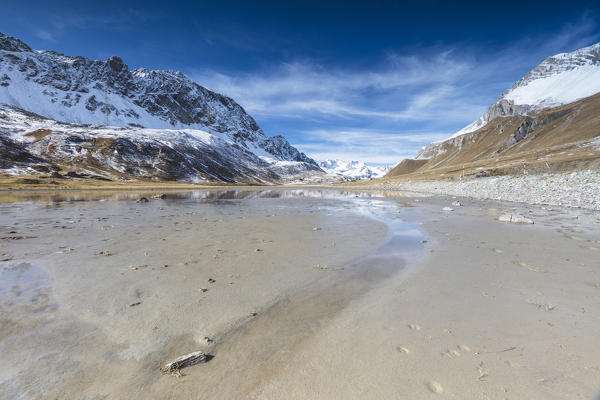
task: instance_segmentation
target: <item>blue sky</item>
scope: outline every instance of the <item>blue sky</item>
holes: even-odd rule
[[[416,153],[418,148],[432,141],[444,139],[478,117],[510,85],[548,56],[600,42],[600,6],[595,2],[566,1],[520,2],[481,2],[421,1],[408,4],[372,0],[367,2],[306,1],[218,2],[46,1],[42,2],[1,0],[0,31],[20,38],[36,49],[52,49],[67,54],[102,59],[118,54],[131,67],[180,70],[204,86],[233,97],[253,116],[268,135],[283,134],[290,142],[316,159],[335,158],[360,160],[375,164],[393,164]]]

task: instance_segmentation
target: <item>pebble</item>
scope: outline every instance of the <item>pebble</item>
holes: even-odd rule
[[[429,391],[433,393],[438,394],[443,393],[443,389],[442,385],[435,381],[429,381],[431,382],[427,382],[426,385]]]
[[[206,337],[205,335],[204,340],[207,343],[205,344],[209,344],[214,342],[214,339],[211,338],[207,336]]]
[[[488,199],[510,201],[533,204],[542,204],[548,206],[580,207],[589,209],[600,210],[600,169],[593,170],[589,169],[570,173],[554,173],[534,175],[500,176],[486,177],[458,182],[447,181],[395,182],[389,189],[413,191],[449,196],[459,196],[483,199]]]

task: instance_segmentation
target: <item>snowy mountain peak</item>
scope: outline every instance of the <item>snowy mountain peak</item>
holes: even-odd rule
[[[155,129],[197,129],[222,134],[245,149],[265,152],[268,157],[275,160],[306,162],[316,166],[316,162],[294,148],[282,137],[267,137],[252,117],[232,99],[202,87],[180,72],[165,70],[130,69],[120,57],[114,56],[104,61],[69,56],[52,51],[35,51],[18,39],[0,33],[0,102],[58,121],[76,124],[89,124],[122,127],[141,127]]]
[[[561,53],[547,58],[508,89],[489,107],[485,114],[450,137],[450,139],[478,130],[495,118],[501,116],[526,115],[530,112],[563,105],[588,97],[600,92],[600,43],[599,43],[567,53]],[[426,150],[428,146],[418,153],[417,158],[429,158],[430,154]]]
[[[20,40],[16,38],[6,35],[0,32],[0,50],[15,52],[28,51],[34,51],[30,47]]]
[[[600,43],[580,49],[570,53],[562,53],[549,57],[518,81],[500,97],[519,105],[527,105],[538,109],[551,107],[569,103],[592,95],[600,92]]]
[[[356,161],[330,160],[329,159],[319,163],[319,166],[330,175],[340,176],[348,180],[355,180],[375,178],[379,178],[384,176],[388,172],[390,168],[385,166],[367,166],[364,162]]]

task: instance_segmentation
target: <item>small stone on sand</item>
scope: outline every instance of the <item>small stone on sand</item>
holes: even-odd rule
[[[427,389],[431,392],[437,394],[443,393],[443,389],[442,385],[435,381],[430,381],[426,383],[426,385]]]

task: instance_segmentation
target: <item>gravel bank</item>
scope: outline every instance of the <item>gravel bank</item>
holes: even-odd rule
[[[389,181],[380,183],[379,187],[394,190],[403,190],[444,195],[462,196],[480,199],[489,199],[520,202],[532,204],[543,204],[600,210],[600,170],[586,170],[569,173],[550,174],[519,176],[507,176],[483,178],[478,178],[460,182],[442,181],[409,181],[397,182]]]

